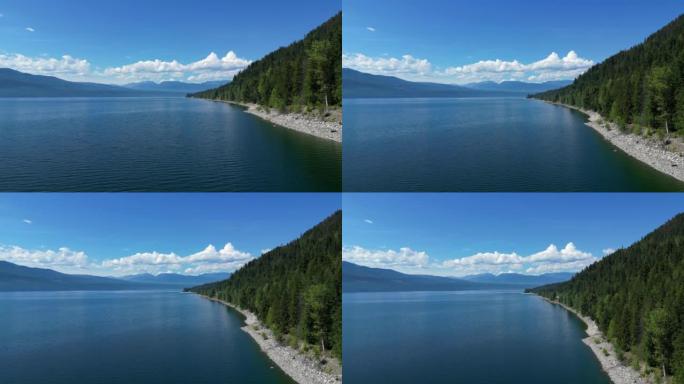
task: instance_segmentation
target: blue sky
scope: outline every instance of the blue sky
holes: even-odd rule
[[[90,80],[117,83],[141,80],[166,80],[173,79],[201,81],[229,78],[251,60],[256,60],[273,50],[304,37],[306,33],[322,23],[341,9],[340,0],[301,0],[286,2],[273,0],[239,1],[208,0],[200,2],[173,0],[132,0],[102,1],[74,0],[64,1],[42,0],[0,1],[0,65],[39,74],[53,75],[73,80]]]
[[[270,248],[288,243],[341,207],[340,194],[62,194],[47,194],[0,194],[0,259],[23,265],[48,268],[71,273],[91,273],[101,275],[118,275],[146,272],[154,273],[173,272],[192,274],[219,271],[231,271]]]
[[[678,194],[459,194],[346,194],[343,198],[344,219],[343,258],[349,261],[368,266],[393,269],[408,273],[422,273],[457,276],[488,272],[492,273],[513,272],[532,274],[559,271],[577,271],[615,249],[628,246],[678,213],[684,211],[684,195]]]
[[[428,80],[449,83],[462,83],[487,80],[515,80],[538,81],[574,78],[593,64],[636,44],[684,12],[684,2],[677,0],[646,1],[642,0],[531,0],[519,1],[501,0],[479,1],[449,0],[409,0],[400,2],[388,0],[345,0],[343,22],[345,66],[376,74],[392,75],[411,80]]]

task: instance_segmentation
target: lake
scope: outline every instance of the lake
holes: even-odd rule
[[[349,383],[372,383],[376,382],[397,383],[524,383],[531,384],[564,383],[611,384],[591,350],[580,340],[586,336],[582,321],[558,306],[551,305],[538,297],[513,291],[461,291],[456,292],[343,293],[344,371],[345,381]]]
[[[61,384],[84,383],[114,384],[171,383],[185,384],[190,383],[294,383],[263,353],[255,342],[239,328],[244,324],[241,315],[219,304],[194,295],[173,291],[131,291],[85,292],[24,292],[0,293],[0,384]]]
[[[586,116],[570,109],[523,98],[442,98],[438,99],[344,99],[344,125],[343,186],[345,191],[649,191],[684,191],[684,184],[647,166],[617,149],[584,123]]]
[[[244,112],[241,108],[211,101],[176,97],[133,98],[0,98],[0,190],[11,191],[340,191],[342,146],[337,143],[276,126]]]

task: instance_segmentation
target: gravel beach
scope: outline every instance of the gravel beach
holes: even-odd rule
[[[579,111],[587,115],[589,119],[585,124],[595,130],[611,143],[629,155],[635,158],[657,170],[673,177],[684,182],[684,154],[679,151],[674,151],[663,148],[661,141],[640,136],[630,133],[622,133],[615,124],[609,122],[596,112],[564,104],[547,102],[548,103],[561,106]],[[679,140],[673,137],[672,141]]]
[[[294,113],[281,113],[272,109],[268,111],[255,104],[246,104],[222,100],[212,100],[240,106],[246,108],[245,112],[252,114],[274,124],[303,133],[315,136],[321,138],[341,143],[342,141],[342,132],[341,111],[338,109],[334,110],[330,118],[325,120],[310,114]]]
[[[335,359],[327,358],[328,361],[325,367],[321,367],[318,362],[291,347],[282,345],[276,341],[274,336],[270,330],[261,324],[257,317],[249,311],[241,309],[227,302],[214,298],[202,296],[210,300],[218,302],[231,308],[239,312],[245,316],[245,325],[241,329],[250,335],[267,355],[274,362],[290,377],[300,384],[333,384],[342,382],[341,366],[340,362]]]
[[[603,369],[607,373],[614,384],[648,384],[651,382],[644,378],[635,370],[631,367],[624,364],[618,359],[612,344],[608,342],[594,321],[590,318],[582,315],[573,309],[559,302],[550,300],[541,296],[538,296],[552,304],[559,305],[579,318],[587,325],[586,333],[587,337],[582,340],[592,351],[600,362]]]

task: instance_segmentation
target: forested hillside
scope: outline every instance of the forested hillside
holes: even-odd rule
[[[341,357],[342,336],[341,311],[341,259],[342,213],[340,210],[305,233],[299,238],[286,245],[273,249],[235,272],[230,279],[220,282],[192,288],[190,291],[211,297],[219,298],[251,311],[280,337],[291,344],[295,341],[305,341],[315,350],[330,350],[336,357]]]
[[[675,375],[675,383],[684,383],[684,213],[679,215],[626,249],[621,249],[588,267],[568,282],[536,288],[530,291],[548,298],[555,299],[593,318],[601,330],[620,351],[631,352],[660,372],[664,369],[670,375]]]
[[[576,79],[574,83],[564,88],[537,94],[532,97],[554,102],[559,102],[595,111],[617,124],[624,130],[630,130],[636,133],[655,133],[662,136],[675,132],[680,135],[684,134],[684,14],[648,38],[641,44],[613,56],[593,67]]]
[[[341,105],[342,91],[342,75],[341,70],[342,50],[342,15],[339,13],[311,32],[302,40],[293,43],[287,47],[281,48],[254,62],[236,76],[231,83],[221,87],[192,95],[194,97],[234,101],[244,103],[253,103],[277,109],[298,111],[305,107],[310,109]]]

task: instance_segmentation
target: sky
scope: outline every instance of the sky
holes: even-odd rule
[[[643,0],[528,0],[522,1],[500,0],[478,1],[454,0],[408,0],[399,2],[391,0],[345,0],[343,24],[343,66],[369,73],[395,76],[408,80],[459,84],[484,81],[518,80],[536,82],[573,79],[593,65],[642,41],[684,12],[684,2],[680,0],[647,1]]]
[[[295,239],[341,207],[340,194],[240,194],[175,194],[171,193],[117,194],[50,194],[0,194],[0,259],[21,265],[53,269],[61,272],[114,276],[134,274],[171,272],[196,275],[202,273],[232,271],[266,251]]]
[[[536,275],[551,272],[573,272],[578,271],[617,249],[628,246],[684,210],[684,194],[585,194],[581,193],[523,194],[426,194],[345,194],[343,198],[343,259],[360,265],[392,269],[406,273],[459,276],[483,273],[500,273],[511,272]]]
[[[34,74],[49,75],[76,81],[92,81],[118,84],[139,81],[180,80],[194,82],[229,79],[246,65],[272,51],[302,38],[310,31],[341,10],[340,0],[300,0],[289,2],[274,0],[246,1],[205,0],[200,2],[173,0],[128,0],[106,1],[74,0],[65,1],[43,0],[10,0],[0,2],[0,67],[7,67]]]

